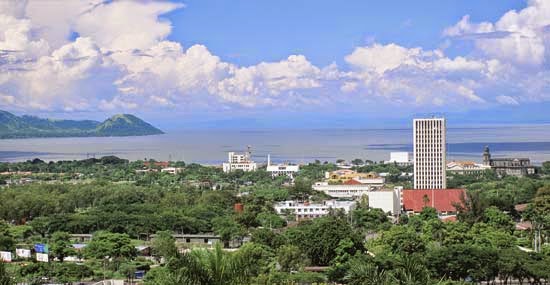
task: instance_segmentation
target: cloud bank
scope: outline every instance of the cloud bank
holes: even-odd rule
[[[0,108],[27,111],[39,110],[56,111],[118,111],[148,108],[168,108],[186,110],[198,108],[297,108],[301,106],[354,105],[366,102],[393,105],[405,108],[434,107],[451,110],[497,105],[520,105],[527,102],[550,101],[550,0],[531,0],[521,11],[509,11],[494,23],[488,22],[473,23],[467,14],[454,25],[441,32],[449,41],[473,41],[475,50],[468,54],[452,57],[446,55],[444,49],[427,50],[420,47],[404,47],[394,43],[378,43],[357,47],[345,57],[345,66],[316,66],[303,55],[298,54],[273,62],[263,62],[250,66],[241,66],[221,60],[203,45],[184,46],[180,43],[168,40],[172,27],[165,14],[185,7],[181,3],[150,1],[4,1],[0,3]]]

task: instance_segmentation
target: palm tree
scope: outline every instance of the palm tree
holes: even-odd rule
[[[392,281],[391,274],[387,271],[383,269],[379,266],[371,262],[364,262],[363,260],[355,259],[350,260],[350,268],[344,278],[350,285],[388,285],[393,284]]]
[[[162,281],[158,284],[177,285],[181,284],[198,285],[228,285],[247,284],[249,277],[249,270],[240,256],[229,252],[224,252],[220,243],[217,243],[214,249],[210,250],[206,249],[195,249],[188,253],[178,255],[177,257],[172,259],[168,262],[167,267],[169,272],[168,276],[163,276]]]
[[[423,285],[432,284],[430,281],[430,275],[428,270],[424,264],[419,258],[411,255],[404,255],[399,258],[397,264],[397,268],[394,269],[392,276],[394,280],[393,284],[414,285]]]

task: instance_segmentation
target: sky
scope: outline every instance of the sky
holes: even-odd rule
[[[144,1],[62,0],[16,1],[0,0],[0,109],[16,113],[58,118],[99,119],[118,113],[132,113],[165,129],[192,128],[245,128],[400,127],[408,125],[412,117],[444,115],[456,125],[527,123],[550,123],[550,17],[550,0],[539,0],[357,1],[288,0],[272,1],[232,0]]]

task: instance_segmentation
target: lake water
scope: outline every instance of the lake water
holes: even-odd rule
[[[49,138],[0,140],[0,161],[23,161],[28,159],[39,158],[46,161],[55,160],[67,160],[114,155],[132,160],[151,158],[159,160],[181,160],[209,164],[218,164],[226,159],[228,151],[243,151],[247,145],[252,145],[253,159],[258,162],[265,162],[267,154],[271,154],[272,161],[308,162],[318,159],[322,161],[334,161],[339,158],[348,159],[358,158],[378,161],[389,159],[389,151],[412,151],[412,129],[318,129],[316,130],[263,130],[259,131],[243,130],[192,130],[172,131],[164,135],[137,137],[65,138]],[[469,128],[449,128],[447,132],[448,150],[448,160],[468,160],[481,161],[481,154],[485,145],[489,146],[494,157],[510,156],[530,158],[536,164],[550,160],[550,125],[515,125],[508,126]]]

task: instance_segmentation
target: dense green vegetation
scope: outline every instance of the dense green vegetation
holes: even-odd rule
[[[171,166],[186,168],[176,175],[144,170],[161,168],[151,161],[145,167],[143,161],[132,162],[114,157],[46,163],[40,160],[0,164],[0,172],[10,172],[0,178],[4,183],[31,176],[35,183],[24,185],[11,184],[0,187],[0,250],[13,251],[17,248],[31,248],[34,243],[48,243],[51,263],[41,263],[30,260],[17,259],[11,264],[0,264],[0,284],[11,284],[15,281],[36,284],[49,281],[65,282],[109,278],[133,279],[135,271],[146,270],[145,284],[460,284],[497,280],[507,285],[512,280],[520,280],[524,284],[541,284],[550,279],[550,247],[547,243],[550,220],[550,179],[541,168],[541,175],[523,178],[509,177],[499,178],[491,173],[475,176],[454,175],[448,180],[452,187],[466,187],[468,191],[456,222],[442,222],[433,208],[427,208],[418,216],[401,216],[396,222],[380,210],[368,208],[366,201],[359,201],[358,205],[349,215],[336,211],[325,217],[296,223],[291,217],[277,215],[273,208],[273,202],[289,199],[319,200],[326,197],[311,190],[311,184],[336,166],[330,163],[313,163],[303,166],[293,186],[284,178],[272,179],[266,171],[224,173],[218,168],[172,161]],[[190,245],[175,243],[172,233],[186,234],[215,233],[222,240],[211,249],[198,248],[183,250]],[[396,165],[373,165],[357,167],[359,171],[375,171],[393,173],[392,184],[408,186],[410,177],[399,175],[410,170]],[[74,249],[71,234],[95,234],[84,249]],[[150,245],[153,258],[147,259],[136,250],[135,245]],[[533,239],[541,234],[541,252],[527,252],[521,249],[533,249]],[[533,224],[532,230],[516,230],[515,223],[520,220]],[[233,241],[246,241],[244,245],[234,252],[224,249]],[[244,212],[234,211],[234,203],[244,204]],[[514,206],[527,203],[526,210],[518,212]],[[76,256],[85,260],[77,264],[67,258]]]
[[[102,122],[87,120],[78,121],[74,120],[67,120],[45,119],[33,116],[17,116],[5,111],[0,110],[0,139],[13,138],[52,137],[113,136],[133,136],[162,134],[163,132],[133,115],[127,114],[122,114],[116,115]]]

